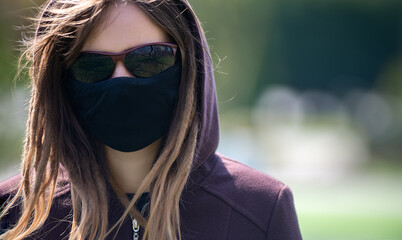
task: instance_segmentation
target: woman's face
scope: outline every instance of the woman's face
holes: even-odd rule
[[[115,5],[111,4],[102,15],[101,23],[94,28],[90,34],[84,45],[83,51],[98,51],[114,53],[118,53],[139,45],[154,42],[169,42],[170,39],[167,33],[165,32],[157,25],[134,3],[121,3]],[[115,69],[111,78],[118,77],[134,77],[124,66],[123,62],[117,61]]]

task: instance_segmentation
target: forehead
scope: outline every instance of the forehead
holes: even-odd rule
[[[155,23],[134,3],[118,4],[112,4],[107,7],[101,16],[100,22],[91,32],[84,45],[83,51],[93,51],[116,52],[120,52],[138,45],[154,42],[165,42],[169,41],[168,35]]]

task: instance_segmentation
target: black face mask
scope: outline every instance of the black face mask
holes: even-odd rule
[[[148,78],[142,78],[120,77],[94,83],[87,83],[78,81],[72,78],[68,80],[67,92],[71,103],[75,111],[85,128],[94,136],[106,145],[116,150],[124,152],[130,152],[139,150],[151,144],[161,137],[165,135],[168,129],[177,100],[181,76],[181,63],[177,63],[167,70],[155,76]]]

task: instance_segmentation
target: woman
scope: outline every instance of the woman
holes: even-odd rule
[[[208,47],[200,24],[187,0],[49,0],[43,7],[38,19],[37,29],[25,55],[31,63],[32,92],[21,174],[0,184],[0,203],[3,207],[1,218],[2,239],[149,239],[153,240],[168,239],[301,239],[291,193],[287,186],[263,174],[216,153],[218,142],[218,117],[213,74]]]

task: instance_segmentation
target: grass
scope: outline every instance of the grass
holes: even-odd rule
[[[377,216],[373,215],[369,216],[355,215],[348,215],[344,213],[337,214],[299,214],[299,221],[304,240],[346,240],[350,239],[357,240],[398,240],[402,239],[402,216],[397,217],[393,216]]]
[[[342,179],[328,184],[320,182],[298,183],[294,183],[293,189],[300,227],[305,240],[402,240],[402,168],[394,169],[391,171],[383,171],[379,169],[371,169],[368,171],[364,171],[351,177]]]

